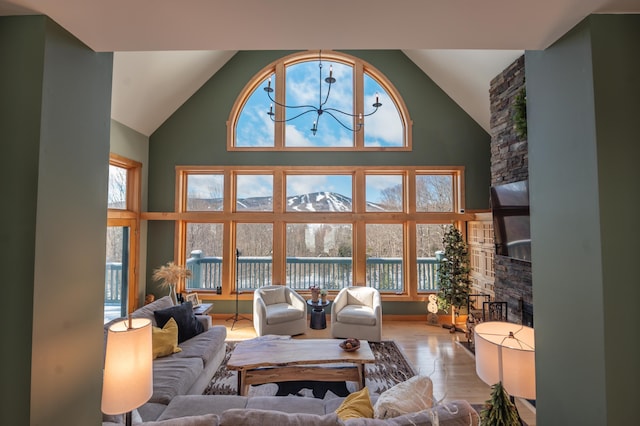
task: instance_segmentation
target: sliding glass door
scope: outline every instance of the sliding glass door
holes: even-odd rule
[[[107,226],[107,237],[105,279],[104,304],[104,321],[105,323],[115,318],[122,317],[127,315],[129,279],[130,226]]]

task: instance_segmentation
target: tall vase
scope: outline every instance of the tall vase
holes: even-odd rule
[[[177,305],[178,303],[175,284],[170,284],[169,287],[169,295],[174,305]]]

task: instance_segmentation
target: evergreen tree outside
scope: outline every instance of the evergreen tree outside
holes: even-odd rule
[[[471,281],[469,277],[470,266],[468,247],[459,230],[451,224],[443,236],[444,256],[439,265],[438,274],[438,307],[448,313],[451,308],[452,324],[455,328],[455,313],[460,310],[460,307],[467,303],[468,295],[470,291]]]

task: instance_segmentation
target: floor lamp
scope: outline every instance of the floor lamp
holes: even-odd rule
[[[240,292],[239,287],[239,261],[240,253],[239,249],[236,249],[236,281],[235,304],[235,314],[227,319],[226,321],[234,320],[233,321],[231,328],[232,331],[235,323],[241,320],[245,320],[250,321],[250,319],[243,316],[239,315],[239,310],[238,297]]]
[[[113,324],[108,330],[105,359],[101,409],[103,413],[110,415],[120,415],[124,413],[126,426],[130,426],[132,422],[132,411],[147,402],[153,393],[152,338],[151,320],[147,319],[130,319]]]
[[[474,328],[475,356],[477,374],[486,384],[493,385],[500,383],[513,402],[513,397],[520,397],[531,400],[536,399],[535,364],[535,350],[534,329],[526,326],[506,322],[492,321],[477,324]]]

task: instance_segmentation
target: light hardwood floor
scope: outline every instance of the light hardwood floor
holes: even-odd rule
[[[413,321],[395,321],[385,320],[383,324],[383,340],[394,340],[400,348],[417,373],[429,376],[434,381],[434,398],[447,400],[464,399],[473,404],[482,404],[490,397],[490,387],[478,378],[475,372],[475,360],[469,352],[456,342],[464,340],[464,335],[460,333],[451,334],[447,329]],[[252,321],[240,320],[233,325],[233,321],[213,318],[213,324],[227,326],[227,340],[243,340],[256,337]],[[519,413],[529,426],[536,426],[535,409],[525,401],[516,400]],[[294,338],[330,338],[330,322],[325,330],[313,330],[308,328],[306,333]]]

